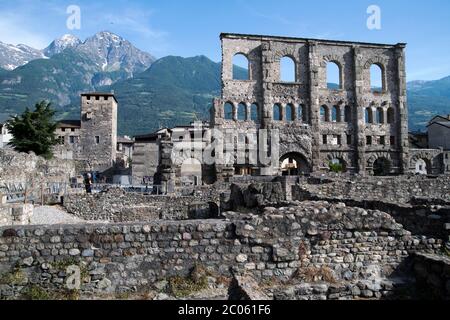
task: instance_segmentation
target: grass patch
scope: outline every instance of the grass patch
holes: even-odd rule
[[[53,300],[51,296],[46,290],[41,287],[36,285],[32,285],[25,289],[23,295],[24,299],[29,300]]]
[[[169,287],[171,292],[175,297],[180,298],[186,297],[194,293],[204,290],[208,288],[208,282],[207,277],[211,274],[204,268],[196,264],[190,273],[188,277],[175,276],[169,279]]]
[[[0,284],[13,285],[23,285],[27,283],[27,278],[23,271],[19,269],[16,269],[12,271],[12,272],[4,274],[0,277]]]

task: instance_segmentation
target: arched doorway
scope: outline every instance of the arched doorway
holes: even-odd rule
[[[181,170],[180,174],[181,178],[181,181],[183,185],[193,185],[195,186],[202,185],[202,165],[200,161],[196,159],[192,158],[184,160],[184,161],[181,166]]]
[[[280,159],[280,163],[281,171],[283,176],[295,176],[305,174],[309,174],[311,171],[310,167],[307,161],[304,156],[299,153],[289,153],[285,155]]]
[[[416,161],[415,168],[415,174],[426,175],[430,173],[431,173],[431,164],[428,160],[424,159],[421,158]]]
[[[382,157],[380,158],[379,158],[374,162],[373,167],[374,176],[387,176],[391,174],[392,168],[392,164],[390,160],[386,158]]]
[[[331,172],[338,173],[343,173],[347,172],[347,164],[343,159],[339,158],[334,158],[330,160],[328,165]]]

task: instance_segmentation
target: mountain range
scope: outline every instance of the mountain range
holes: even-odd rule
[[[151,132],[161,127],[185,124],[195,119],[208,119],[213,96],[220,96],[221,84],[221,64],[212,61],[204,56],[188,58],[169,56],[157,60],[149,53],[139,50],[123,38],[110,32],[103,31],[83,41],[71,35],[66,35],[54,41],[45,49],[39,50],[22,45],[7,45],[0,42],[0,122],[6,120],[10,115],[19,113],[43,99],[51,101],[57,110],[59,119],[79,118],[79,94],[88,91],[113,91],[119,102],[119,134],[132,135]],[[450,113],[450,77],[434,81],[413,81],[408,83],[408,103],[410,114],[410,130],[424,130],[427,123],[434,115]],[[247,70],[234,66],[239,75],[244,76]]]

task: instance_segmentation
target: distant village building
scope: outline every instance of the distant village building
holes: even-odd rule
[[[54,152],[56,157],[63,159],[70,159],[77,160],[83,163],[86,171],[91,171],[103,173],[115,166],[117,153],[117,121],[118,103],[114,95],[110,93],[86,93],[81,95],[81,101],[80,120],[61,121],[58,125],[56,132],[60,141],[60,145],[55,148]]]
[[[428,127],[428,135],[429,147],[437,149],[442,148],[445,150],[450,150],[450,114],[445,117],[441,116],[436,116],[429,122]]]
[[[206,180],[214,180],[214,174],[208,171],[208,167],[203,164],[203,152],[208,142],[210,142],[209,131],[209,123],[203,122],[195,122],[186,126],[178,126],[169,129],[167,128],[161,129],[152,134],[136,136],[133,157],[132,175],[134,184],[160,184],[163,176],[169,176],[171,181],[184,186],[200,185]]]
[[[410,172],[418,174],[450,174],[450,114],[446,117],[442,116],[437,116],[431,119],[427,127],[428,129],[427,133],[419,132],[413,132],[409,134],[410,150]]]
[[[129,168],[132,162],[134,144],[134,140],[131,138],[127,136],[119,136],[117,139],[117,149],[116,164],[124,168]]]
[[[9,132],[6,126],[6,123],[0,123],[0,149],[9,147],[8,146],[8,143],[11,141],[12,137],[12,136]]]

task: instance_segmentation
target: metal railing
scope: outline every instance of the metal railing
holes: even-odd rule
[[[44,204],[47,198],[54,196],[56,197],[85,192],[85,185],[82,183],[74,183],[57,182],[53,183],[21,184],[4,185],[0,187],[0,195],[6,196],[6,203],[36,203]],[[93,184],[91,189],[93,193],[98,193],[113,188],[118,188],[130,193],[136,193],[149,194],[157,196],[161,196],[165,195],[161,185],[129,185],[107,184]]]

